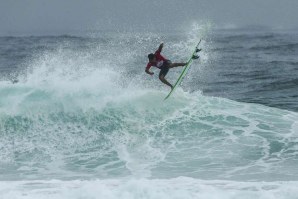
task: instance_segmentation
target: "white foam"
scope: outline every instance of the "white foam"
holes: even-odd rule
[[[253,198],[258,199],[296,199],[298,192],[297,188],[298,182],[250,182],[216,181],[206,181],[179,177],[181,178],[158,180],[141,179],[119,180],[98,180],[82,181],[78,180],[74,181],[61,181],[57,180],[45,181],[33,181],[11,182],[0,182],[0,198],[5,199],[48,199],[52,198],[59,199],[120,199],[118,198],[127,199],[191,199],[195,198],[206,199],[226,199],[245,198],[249,199]]]

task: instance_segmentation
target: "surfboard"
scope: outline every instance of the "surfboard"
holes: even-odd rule
[[[172,90],[169,93],[164,99],[164,100],[168,99],[178,86],[179,86],[183,79],[186,75],[193,61],[193,57],[196,53],[199,45],[201,42],[201,38],[200,40],[195,47],[195,48],[192,54],[188,60],[186,65],[184,66],[182,71],[178,79],[175,83]]]

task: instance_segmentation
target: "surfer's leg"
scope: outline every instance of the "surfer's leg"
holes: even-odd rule
[[[165,77],[167,74],[169,70],[169,67],[165,65],[163,66],[162,66],[159,74],[159,78],[161,81],[162,82],[167,85],[171,87],[172,89],[173,87],[165,78]]]
[[[172,63],[167,66],[170,68],[182,66],[184,66],[188,63]]]
[[[165,79],[164,75],[160,75],[159,78],[161,81],[162,82],[167,85],[171,87],[172,90],[173,86]]]

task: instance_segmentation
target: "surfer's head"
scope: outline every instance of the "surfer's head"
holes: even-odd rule
[[[149,63],[150,62],[155,62],[156,60],[156,56],[152,53],[150,54],[148,54]]]

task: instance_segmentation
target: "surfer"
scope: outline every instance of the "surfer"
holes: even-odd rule
[[[182,67],[186,65],[188,63],[173,63],[169,60],[162,56],[161,53],[163,47],[163,43],[161,43],[159,47],[154,54],[152,53],[148,54],[148,57],[149,61],[146,67],[145,72],[150,75],[153,75],[154,73],[149,71],[150,67],[153,66],[158,68],[159,70],[160,68],[159,78],[161,82],[171,87],[172,90],[173,88],[173,87],[165,78],[170,68],[172,68],[182,66]],[[197,59],[199,57],[195,56],[194,55],[193,59]]]

